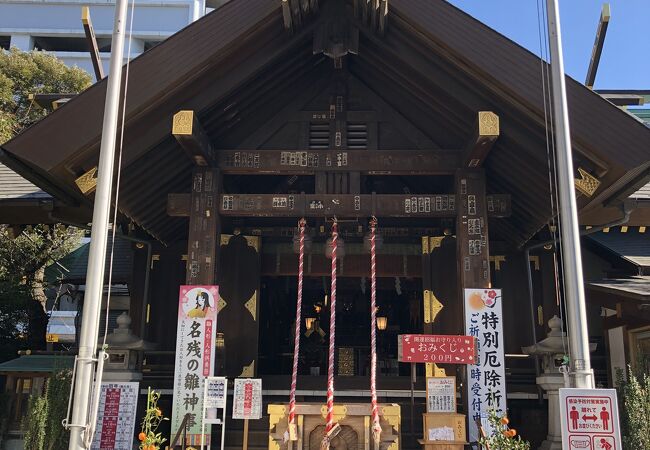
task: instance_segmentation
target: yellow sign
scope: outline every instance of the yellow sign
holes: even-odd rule
[[[46,334],[46,342],[49,343],[58,343],[59,341],[59,335],[57,334]]]

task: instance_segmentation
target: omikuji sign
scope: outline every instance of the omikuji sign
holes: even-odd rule
[[[477,339],[478,355],[475,365],[467,365],[467,380],[468,404],[470,423],[479,418],[485,419],[490,410],[496,410],[500,415],[506,412],[505,363],[502,307],[502,298],[500,289],[464,289],[465,311],[465,332]],[[470,441],[476,441],[478,436],[477,427],[470,426]]]
[[[187,437],[188,445],[198,445],[201,441],[201,416],[203,409],[203,398],[205,378],[212,375],[214,370],[215,349],[214,345],[217,321],[218,286],[181,286],[179,299],[177,337],[171,430],[174,434],[178,429],[185,415],[190,414]],[[209,435],[205,441],[209,444]]]
[[[399,335],[398,340],[398,358],[400,362],[411,363],[431,363],[454,364],[474,364],[476,360],[476,339],[471,336],[443,335]]]

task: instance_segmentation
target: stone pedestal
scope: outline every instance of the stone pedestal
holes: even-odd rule
[[[564,387],[564,378],[562,374],[546,373],[536,378],[536,383],[546,391],[548,400],[548,432],[546,440],[544,440],[538,450],[562,450],[561,421],[560,414],[559,393],[559,389]]]

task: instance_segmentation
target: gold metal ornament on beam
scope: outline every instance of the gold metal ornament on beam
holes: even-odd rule
[[[182,110],[173,115],[172,134],[175,135],[192,135],[194,115],[194,111],[190,110]]]
[[[425,290],[423,295],[424,297],[423,303],[424,305],[424,323],[433,323],[440,312],[444,306],[435,296],[430,290]]]
[[[598,189],[601,183],[597,178],[590,174],[582,168],[578,167],[578,171],[580,178],[575,178],[575,187],[579,192],[591,198]]]
[[[493,112],[489,111],[479,111],[478,115],[479,133],[480,136],[485,136],[498,137],[500,133],[499,118],[500,117]]]
[[[254,360],[248,365],[243,367],[242,371],[238,378],[249,378],[254,377],[255,365],[255,360]]]
[[[97,183],[97,177],[98,167],[96,166],[91,169],[76,179],[75,183],[83,194],[87,195],[91,193],[95,190]]]
[[[257,291],[255,291],[250,298],[244,305],[248,311],[249,311],[254,321],[256,321],[257,295]]]

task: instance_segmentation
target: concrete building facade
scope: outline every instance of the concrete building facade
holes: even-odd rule
[[[14,47],[24,51],[42,50],[51,52],[70,66],[77,66],[94,75],[91,59],[81,20],[81,6],[89,6],[105,73],[108,69],[115,1],[89,0],[5,0],[0,3],[0,48],[7,49]],[[199,18],[218,5],[206,5],[206,0],[135,0],[133,28],[130,57],[136,57]],[[127,30],[130,22],[129,16]]]

